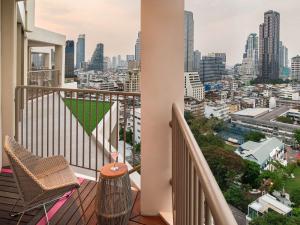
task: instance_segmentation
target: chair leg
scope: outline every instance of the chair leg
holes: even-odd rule
[[[48,225],[49,225],[49,220],[46,208],[45,204],[43,204],[43,206],[46,218],[47,224]]]
[[[17,223],[17,225],[19,225],[23,216],[25,213],[24,211],[22,214],[21,212],[21,215]]]
[[[84,222],[84,223],[88,223],[87,222],[84,210],[83,205],[82,199],[78,188],[75,190],[77,190],[78,196],[80,202],[80,206],[82,211]]]

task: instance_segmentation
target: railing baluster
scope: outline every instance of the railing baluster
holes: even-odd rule
[[[85,163],[85,128],[86,130],[85,123],[85,94],[83,94],[82,105],[83,113],[82,111],[83,119],[83,135],[82,140],[83,138],[82,143],[82,167],[84,167]]]
[[[47,157],[49,157],[49,91],[47,91]]]
[[[54,151],[55,149],[54,144],[55,146],[55,91],[53,91],[52,94],[52,108],[53,106],[52,113],[52,155],[55,155]]]
[[[127,111],[126,113],[127,99],[125,95],[124,96],[124,123],[123,138],[123,161],[125,164],[126,158],[126,137],[127,121]]]
[[[78,143],[78,128],[79,118],[78,120],[79,116],[78,117],[79,113],[79,107],[78,105],[79,101],[78,96],[79,92],[76,92],[76,116],[77,114],[76,119],[76,165],[78,165],[78,150],[79,152]]]
[[[135,96],[133,96],[133,102],[132,100],[133,110],[133,131],[132,140],[133,138],[132,143],[133,143],[132,150],[132,164],[134,168],[135,164]]]
[[[103,128],[102,141],[102,166],[104,166],[105,162],[105,152],[104,154],[105,150],[105,107],[106,103],[105,98],[105,94],[103,94],[102,107],[102,117],[103,123],[102,123],[103,125],[102,130]],[[110,155],[109,157],[111,157]],[[109,161],[110,163],[110,160]]]
[[[28,90],[26,87],[25,91],[26,89],[26,105],[25,103],[26,107],[26,147],[28,150],[28,100],[29,102],[28,94]]]
[[[91,92],[89,95],[90,100],[89,111],[89,127],[91,134],[89,136],[89,159],[88,157],[89,163],[89,167],[91,170],[91,143],[92,131],[94,131],[90,128],[92,128],[91,122],[92,114],[92,105]]]
[[[115,128],[116,132],[116,150],[119,154],[119,94],[117,94],[116,97],[116,104],[115,102],[117,110],[116,111],[116,130]],[[117,158],[117,162],[118,160],[120,158]]]
[[[38,147],[38,137],[39,131],[38,120],[39,122],[38,117],[38,101],[39,103],[38,99],[39,101],[38,93],[39,89],[37,87],[36,92],[36,119],[37,117],[36,122],[36,155],[40,155],[38,153],[39,148]]]
[[[95,162],[95,176],[97,181],[97,176],[98,172],[97,174],[98,164],[98,127],[99,117],[98,113],[99,115],[98,109],[99,101],[98,96],[99,98],[98,93],[96,93],[96,151],[95,155],[96,153]]]
[[[41,156],[44,157],[44,89],[41,90],[41,96],[42,94],[41,99],[42,108],[41,113],[41,147],[42,145],[41,150]]]
[[[109,99],[110,108],[109,113],[110,113],[109,116],[109,151],[111,155],[112,139],[111,141],[112,137],[111,135],[112,129],[111,125],[112,127],[112,96],[110,92]]]
[[[61,146],[60,139],[60,134],[61,128],[60,124],[61,118],[61,100],[62,100],[63,103],[63,99],[61,99],[61,96],[60,90],[58,90],[58,155],[60,155]]]
[[[70,161],[69,161],[71,165],[72,163],[72,150],[73,152],[72,145],[72,129],[73,131],[72,122],[72,115],[73,117],[72,111],[74,110],[73,97],[73,93],[71,90],[70,95],[70,100],[71,104],[70,104],[71,106],[69,110],[71,112],[69,113],[70,119],[70,144],[69,148],[70,154],[69,152]]]
[[[66,116],[66,101],[68,100],[67,97],[67,91],[64,91],[63,93],[64,109],[64,121],[63,119],[64,125],[63,124],[64,128],[64,132],[63,135],[64,143],[63,141],[64,145],[64,157],[66,157],[66,119],[67,121]]]

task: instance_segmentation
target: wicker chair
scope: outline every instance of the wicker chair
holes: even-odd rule
[[[80,186],[71,168],[66,160],[61,156],[55,156],[47,158],[43,158],[35,156],[14,140],[13,138],[6,136],[4,148],[9,160],[17,186],[19,194],[19,198],[23,203],[24,209],[22,212],[10,214],[12,216],[21,215],[18,221],[19,224],[25,212],[29,211],[38,207],[43,207],[48,225],[49,221],[45,205],[59,199],[67,192],[75,188],[77,189],[83,216],[84,212],[82,205],[82,201],[78,189]]]

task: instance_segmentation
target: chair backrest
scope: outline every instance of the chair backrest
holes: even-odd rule
[[[18,192],[19,190],[20,197],[23,201],[25,206],[28,205],[36,199],[39,195],[43,193],[43,189],[41,184],[38,180],[28,169],[23,162],[32,154],[14,140],[13,138],[6,136],[5,139],[4,149],[8,157],[10,164],[11,168],[13,171],[13,175],[17,184]]]

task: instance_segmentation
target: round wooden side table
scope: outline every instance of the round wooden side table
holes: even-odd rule
[[[118,170],[112,170],[114,163],[112,163],[104,166],[100,171],[99,182],[98,181],[96,200],[96,205],[95,209],[99,225],[127,225],[130,217],[132,206],[132,197],[131,192],[130,181],[127,166],[122,163],[116,163],[115,166],[118,167]]]

